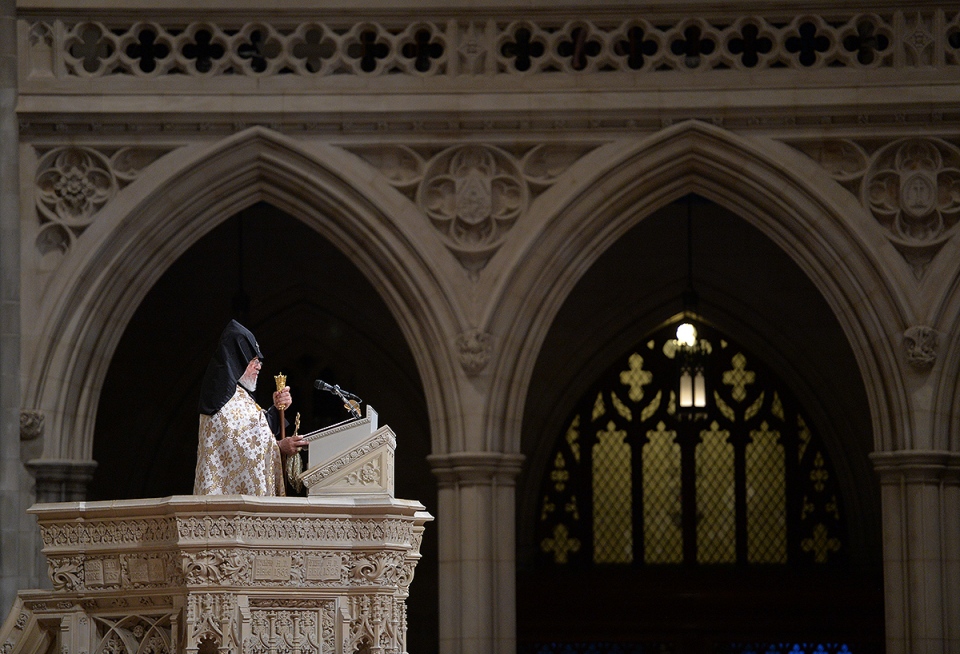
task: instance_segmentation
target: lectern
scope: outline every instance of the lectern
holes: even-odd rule
[[[385,494],[392,497],[394,493],[394,461],[396,438],[389,426],[378,427],[378,413],[368,404],[365,417],[350,420],[304,435],[309,444],[308,469],[301,473],[300,479],[307,488],[309,496]]]

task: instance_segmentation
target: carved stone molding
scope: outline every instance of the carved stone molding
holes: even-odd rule
[[[44,415],[42,411],[36,410],[21,410],[20,415],[20,437],[21,441],[28,441],[37,439],[43,435],[44,427]]]
[[[470,329],[458,335],[456,341],[460,364],[466,374],[470,376],[478,375],[485,369],[492,355],[493,349],[493,338],[491,334],[480,329]]]
[[[349,148],[381,171],[392,185],[416,203],[445,244],[474,278],[502,245],[509,231],[525,213],[532,199],[554,184],[558,177],[596,145],[534,145],[512,151],[486,144],[466,144],[435,150],[405,146],[380,145],[375,148],[363,147]]]
[[[81,146],[66,146],[38,152],[39,156],[35,179],[37,213],[40,225],[35,245],[41,255],[65,254],[76,240],[92,223],[97,213],[117,195],[118,191],[136,179],[141,171],[173,148],[127,147],[104,149]]]
[[[903,336],[903,342],[907,363],[917,371],[927,371],[935,364],[938,354],[939,335],[937,331],[929,326],[918,325],[907,328]]]
[[[922,279],[929,264],[949,239],[956,233],[960,215],[960,195],[956,190],[960,185],[960,147],[941,138],[912,137],[892,141],[880,146],[843,139],[793,143],[796,147],[818,162],[833,178],[857,196],[863,206],[884,229],[888,239],[911,266],[917,279]]]

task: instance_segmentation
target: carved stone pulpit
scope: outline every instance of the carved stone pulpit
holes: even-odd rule
[[[309,497],[179,496],[156,499],[38,504],[28,510],[38,518],[52,590],[21,590],[7,620],[0,627],[0,650],[5,654],[290,654],[405,654],[407,633],[406,600],[418,560],[424,525],[433,519],[419,502],[393,498],[394,435],[388,426],[377,427],[377,413],[368,407],[366,416],[310,434],[310,467],[300,476],[309,488]]]

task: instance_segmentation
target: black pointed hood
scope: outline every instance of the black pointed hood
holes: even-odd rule
[[[235,320],[231,320],[222,333],[217,350],[207,367],[202,383],[199,406],[199,413],[207,415],[212,415],[218,412],[230,399],[235,394],[238,381],[253,358],[263,358],[256,340],[252,333]]]

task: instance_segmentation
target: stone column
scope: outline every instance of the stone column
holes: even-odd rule
[[[870,455],[881,480],[883,530],[884,582],[887,654],[960,653],[960,454],[940,451],[901,451],[877,453]]]
[[[441,654],[508,654],[516,650],[515,583],[515,480],[521,469],[523,455],[485,452],[432,455],[428,458],[438,480],[439,594],[439,640]]]
[[[18,123],[16,115],[17,86],[16,81],[16,6],[14,0],[0,0],[0,615],[5,615],[12,605],[19,589],[35,585],[29,573],[33,566],[24,564],[24,558],[32,558],[31,536],[34,520],[26,516],[24,510],[29,503],[27,488],[28,479],[20,460],[20,259],[19,254],[20,242],[18,190]]]

